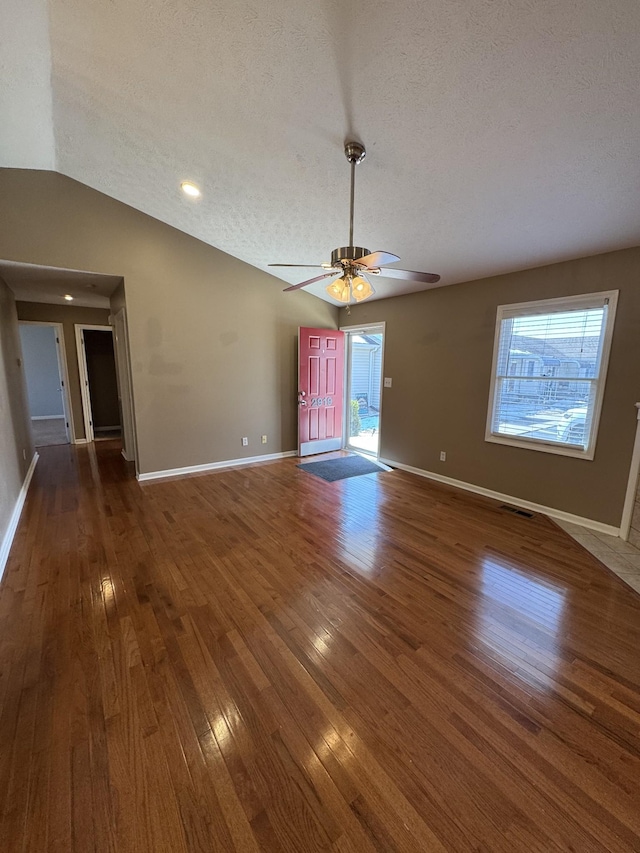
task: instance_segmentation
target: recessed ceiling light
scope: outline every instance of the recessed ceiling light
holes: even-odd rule
[[[73,301],[74,297],[73,296],[69,294],[65,294],[64,297],[65,300],[71,302],[69,301]]]
[[[193,183],[189,181],[183,181],[181,184],[181,188],[185,194],[193,198],[201,197],[201,192],[199,188]]]

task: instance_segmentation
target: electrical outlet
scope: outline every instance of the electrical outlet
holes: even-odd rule
[[[242,437],[242,446],[246,447],[249,443],[248,437]]]
[[[446,453],[445,451],[441,451],[440,454],[440,460],[441,462],[445,462],[446,460]]]
[[[267,435],[265,434],[261,436],[261,442],[262,444],[266,444],[267,442]]]
[[[387,388],[391,388],[392,386],[392,378],[386,377],[384,379],[384,387]]]

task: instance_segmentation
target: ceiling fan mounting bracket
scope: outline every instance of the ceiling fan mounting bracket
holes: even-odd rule
[[[347,247],[343,247],[333,250],[331,256],[331,267],[337,267],[343,265],[343,262],[356,261],[370,254],[369,250],[362,247],[349,246]]]
[[[362,162],[366,155],[365,147],[361,143],[354,141],[350,141],[345,144],[344,151],[348,162],[355,164]]]

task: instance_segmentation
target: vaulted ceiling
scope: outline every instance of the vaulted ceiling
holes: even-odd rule
[[[51,167],[177,227],[261,269],[271,262],[320,263],[348,241],[349,169],[342,150],[346,137],[364,141],[368,154],[357,173],[355,244],[397,253],[404,268],[440,272],[442,285],[640,244],[640,109],[640,6],[636,0],[295,0],[49,0],[4,0],[15,30],[1,39],[11,40],[7,125],[0,129],[2,165]],[[410,291],[411,284],[376,278],[378,297]],[[202,198],[191,202],[178,189],[185,178],[201,186]],[[304,269],[285,276],[291,282],[308,277]],[[322,282],[309,290],[325,297]],[[15,132],[14,117],[26,130]]]

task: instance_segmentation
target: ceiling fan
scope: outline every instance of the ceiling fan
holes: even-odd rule
[[[386,266],[401,260],[397,255],[382,251],[374,251],[353,245],[353,230],[355,187],[355,168],[365,157],[366,151],[363,145],[358,142],[352,141],[345,144],[345,155],[351,166],[350,218],[349,245],[332,251],[330,262],[317,265],[299,264],[269,264],[270,267],[322,268],[325,273],[285,288],[284,292],[296,290],[318,281],[340,275],[338,279],[330,283],[326,289],[328,294],[339,302],[349,304],[352,296],[358,303],[373,295],[374,291],[366,276],[380,274],[387,277],[432,284],[438,283],[440,276],[436,274],[404,270]]]

